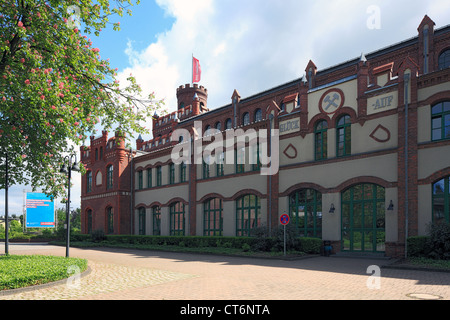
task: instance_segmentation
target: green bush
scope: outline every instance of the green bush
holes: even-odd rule
[[[322,240],[318,238],[302,237],[303,238],[299,238],[300,246],[300,251],[310,254],[320,254],[321,249],[322,245]]]
[[[76,235],[74,241],[90,241],[98,243],[104,241],[112,245],[149,246],[178,246],[188,248],[206,248],[211,247],[215,248],[234,249],[256,252],[282,252],[284,243],[284,232],[283,228],[278,228],[273,231],[273,236],[270,237],[266,228],[260,228],[252,231],[252,237],[213,236],[157,236],[135,235],[105,235],[102,230],[96,230],[90,235]],[[286,249],[289,251],[301,251],[311,254],[319,254],[322,244],[322,239],[299,237],[295,228],[286,228],[287,234],[287,245]]]
[[[450,223],[440,223],[438,224],[432,224],[429,228],[429,237],[428,244],[430,251],[428,254],[428,256],[435,259],[450,260]]]
[[[408,257],[422,257],[427,256],[428,251],[428,245],[429,237],[427,236],[413,236],[415,237],[410,237],[407,239]]]
[[[100,242],[107,239],[106,238],[104,231],[101,229],[97,229],[99,230],[95,230],[91,233],[90,237],[93,242]]]

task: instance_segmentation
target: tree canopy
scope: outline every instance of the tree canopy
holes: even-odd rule
[[[135,78],[130,75],[126,84],[120,84],[117,78],[117,70],[111,67],[109,61],[101,58],[99,49],[94,46],[91,36],[100,36],[102,29],[112,26],[114,30],[120,30],[120,22],[110,22],[112,17],[120,17],[125,13],[131,15],[130,7],[139,4],[139,0],[86,0],[3,0],[0,4],[0,172],[5,172],[5,154],[8,154],[10,184],[30,184],[34,188],[56,196],[63,195],[67,177],[58,173],[65,156],[94,132],[99,123],[104,131],[114,130],[125,137],[137,133],[149,132],[142,123],[161,107],[162,103],[156,100],[153,94],[142,98],[143,93]],[[0,189],[5,187],[5,174],[0,176]]]

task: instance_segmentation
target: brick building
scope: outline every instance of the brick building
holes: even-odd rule
[[[450,26],[435,28],[435,23],[426,15],[419,26],[415,37],[323,70],[310,61],[305,68],[305,76],[243,99],[237,90],[231,93],[231,102],[223,107],[207,106],[208,91],[202,86],[186,84],[177,88],[178,111],[153,119],[153,139],[145,142],[140,136],[136,141],[137,150],[126,150],[120,137],[108,138],[106,131],[98,138],[92,137],[90,146],[81,148],[82,159],[88,170],[82,181],[82,231],[86,233],[99,229],[112,234],[248,236],[255,227],[277,228],[281,214],[288,213],[302,234],[332,241],[335,251],[383,253],[389,256],[404,255],[406,237],[425,234],[429,222],[450,221]],[[257,161],[249,161],[252,155],[267,155],[249,142],[227,146],[223,154],[214,153],[200,162],[194,161],[196,147],[205,152],[218,135],[225,140],[227,134],[239,130],[270,136],[278,132],[276,144],[269,138],[266,145],[272,156],[277,155],[279,163],[266,163],[257,157]],[[181,163],[173,158],[183,148],[193,152]],[[270,164],[277,167],[269,174],[261,174]],[[211,156],[220,161],[209,163]],[[217,129],[213,134],[207,129]]]

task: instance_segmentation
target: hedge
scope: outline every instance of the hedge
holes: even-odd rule
[[[215,247],[241,249],[245,251],[271,251],[273,250],[278,251],[283,250],[283,246],[277,238],[241,237],[213,236],[158,236],[136,235],[102,235],[95,233],[91,235],[81,234],[71,236],[71,241],[83,241],[106,242],[113,244],[159,245],[163,246],[168,245],[196,248],[207,247]],[[299,251],[310,254],[319,254],[322,246],[322,239],[314,238],[300,237],[302,238],[296,238],[295,245],[288,248],[288,250],[292,250]]]

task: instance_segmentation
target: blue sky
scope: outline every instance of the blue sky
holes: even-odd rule
[[[157,41],[157,36],[170,30],[175,20],[175,18],[166,14],[163,9],[152,0],[143,0],[139,5],[135,5],[130,7],[132,11],[132,17],[125,13],[122,18],[117,16],[111,19],[110,23],[117,22],[121,23],[121,31],[114,31],[111,25],[101,32],[99,37],[92,35],[93,46],[99,48],[103,59],[110,58],[110,62],[113,67],[122,70],[129,66],[129,57],[125,51],[130,40],[135,50],[143,50],[151,43]]]
[[[400,0],[394,1],[378,0],[200,0],[141,0],[141,4],[132,8],[133,16],[116,17],[121,24],[121,31],[115,33],[111,26],[102,32],[99,38],[90,34],[94,47],[99,47],[102,59],[110,58],[111,67],[118,68],[122,84],[131,72],[141,85],[146,95],[154,91],[159,99],[165,98],[167,111],[176,111],[176,87],[190,82],[192,54],[199,59],[202,67],[202,79],[200,83],[208,89],[208,108],[213,109],[230,103],[233,91],[237,89],[243,98],[301,77],[309,60],[313,60],[319,70],[332,66],[416,36],[418,26],[426,13],[436,24],[436,29],[450,24],[450,0]],[[10,189],[9,213],[22,213],[23,186],[15,186]],[[81,178],[78,173],[74,178],[75,185],[72,189],[73,207],[80,207]],[[4,194],[3,189],[0,193],[0,217],[4,212]],[[143,139],[152,139],[150,134]]]

